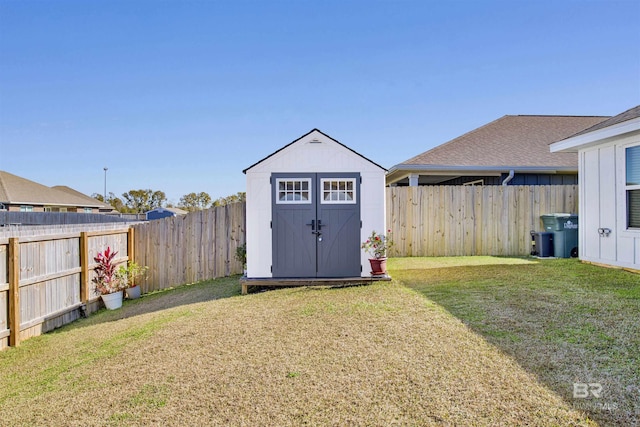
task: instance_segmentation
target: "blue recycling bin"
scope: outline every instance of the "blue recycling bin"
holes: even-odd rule
[[[578,215],[566,213],[543,214],[541,217],[545,231],[553,233],[553,248],[555,257],[563,258],[578,257]]]

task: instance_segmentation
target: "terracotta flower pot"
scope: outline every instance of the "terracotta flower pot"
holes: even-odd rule
[[[375,276],[378,275],[384,275],[387,273],[386,266],[387,257],[383,257],[381,258],[377,258],[369,259],[372,271],[371,270],[371,275]]]

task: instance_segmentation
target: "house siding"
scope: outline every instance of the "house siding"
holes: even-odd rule
[[[578,185],[578,172],[570,174],[530,174],[516,173],[508,185]],[[427,184],[423,183],[419,183],[419,185],[433,185],[437,186],[448,185],[462,185],[476,181],[483,180],[482,185],[501,185],[508,175],[506,172],[498,176],[462,176],[444,181],[440,182]],[[395,184],[398,186],[406,186],[409,184],[408,179]]]
[[[585,213],[582,218],[579,234],[580,244],[580,258],[587,261],[640,270],[640,230],[628,229],[626,225],[625,150],[629,146],[640,145],[640,134],[635,134],[579,151],[580,197],[580,211]],[[607,227],[612,232],[607,236],[601,235],[597,230]]]

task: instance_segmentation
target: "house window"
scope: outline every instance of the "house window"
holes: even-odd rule
[[[84,213],[92,213],[93,211],[93,209],[91,208],[86,208],[85,206],[84,211]]]
[[[21,207],[20,205],[20,212],[33,212],[33,206],[26,205],[22,205]]]
[[[355,187],[356,182],[354,178],[348,179],[321,179],[322,195],[322,203],[352,204],[356,203],[356,192]]]
[[[627,228],[640,228],[640,146],[627,147],[625,151],[626,179],[626,186],[625,184],[626,196]]]
[[[311,181],[310,177],[305,179],[277,179],[277,197],[276,204],[307,204],[311,203]]]

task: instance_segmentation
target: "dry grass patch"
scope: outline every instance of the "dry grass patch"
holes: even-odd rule
[[[527,425],[593,425],[582,413],[571,409],[560,397],[514,361],[439,306],[395,282],[348,288],[294,288],[238,297],[239,285],[228,278],[152,296],[125,306],[121,312],[103,312],[54,333],[29,340],[22,347],[0,353],[0,420],[7,425],[241,425],[462,425],[466,426]],[[189,291],[202,299],[189,298]]]
[[[513,357],[520,365],[561,396],[574,408],[583,410],[602,425],[638,426],[640,415],[640,326],[637,319],[640,308],[640,275],[583,264],[576,260],[539,260],[484,257],[459,258],[409,258],[392,260],[391,265],[396,279],[418,291],[450,312],[491,343]],[[602,385],[601,397],[573,398],[573,383],[598,383]]]

